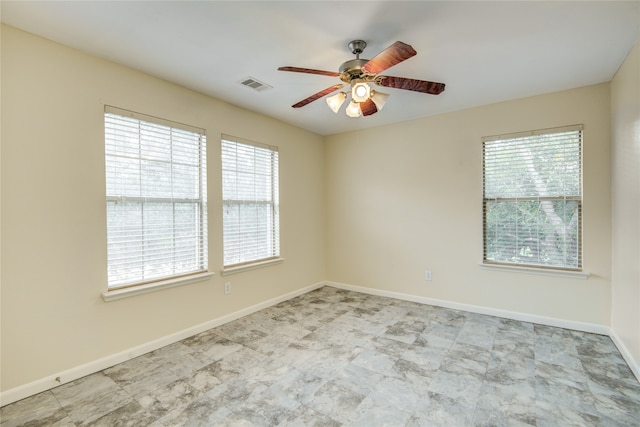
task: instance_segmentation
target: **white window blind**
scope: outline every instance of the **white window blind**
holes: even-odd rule
[[[280,256],[279,231],[278,159],[278,148],[223,135],[221,146],[222,151],[223,209],[223,226],[224,266],[228,267],[276,258]]]
[[[139,284],[207,271],[206,138],[204,130],[107,106],[105,110],[105,148],[108,263],[108,288],[115,288]]]
[[[582,244],[581,240],[582,214],[582,125],[529,132],[504,136],[483,138],[484,197],[483,202],[484,232],[484,263],[490,263],[577,270],[582,269]]]

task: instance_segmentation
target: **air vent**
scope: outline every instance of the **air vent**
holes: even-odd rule
[[[267,90],[272,88],[273,87],[260,81],[252,77],[247,77],[239,81],[239,83],[245,86],[255,90],[258,91],[262,91]]]

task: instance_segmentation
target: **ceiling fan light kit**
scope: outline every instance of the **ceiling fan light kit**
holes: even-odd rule
[[[358,58],[366,46],[366,42],[362,40],[353,40],[348,45],[349,49],[356,55],[356,59],[349,60],[340,65],[339,72],[335,72],[288,66],[279,68],[277,70],[321,75],[340,78],[343,83],[332,86],[306,98],[291,107],[299,108],[343,88],[346,84],[351,86],[351,99],[345,111],[349,117],[369,116],[382,109],[390,95],[372,89],[370,85],[372,83],[380,86],[438,95],[445,89],[445,84],[408,78],[378,75],[383,71],[413,56],[417,53],[410,45],[397,41],[370,60]],[[341,91],[337,94],[325,99],[332,112],[337,113],[348,97],[347,93]]]

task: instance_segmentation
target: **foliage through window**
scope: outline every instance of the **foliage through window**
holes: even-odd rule
[[[484,227],[484,263],[503,264],[578,270],[582,269],[582,247],[581,243],[582,211],[582,125],[563,128],[529,132],[505,136],[483,138],[483,154],[484,190],[483,205]]]
[[[105,147],[108,268],[108,288],[115,288],[193,274],[207,271],[206,137],[204,130],[110,107],[105,107]]]
[[[223,223],[224,267],[230,267],[265,260],[278,258],[280,254],[279,235],[278,153],[278,148],[223,135],[222,143]]]

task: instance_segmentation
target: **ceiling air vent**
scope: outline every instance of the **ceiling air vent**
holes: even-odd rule
[[[239,81],[241,84],[257,91],[262,91],[267,90],[272,88],[273,87],[256,79],[252,77],[247,77]]]

